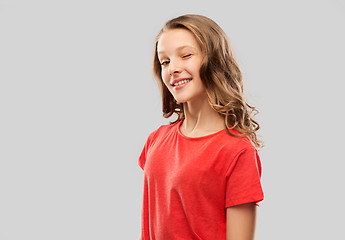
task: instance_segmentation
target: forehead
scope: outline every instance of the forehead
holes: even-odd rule
[[[180,50],[185,49],[201,50],[200,49],[199,44],[194,36],[189,30],[183,29],[171,29],[166,31],[162,34],[158,40],[157,46],[157,50],[158,54],[162,54]]]

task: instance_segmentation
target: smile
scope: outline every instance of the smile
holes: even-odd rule
[[[187,83],[191,81],[193,79],[187,79],[180,81],[172,85],[175,86],[179,86]]]
[[[176,90],[180,89],[184,87],[191,81],[193,80],[191,79],[186,79],[181,81],[180,81],[176,83],[173,85],[173,89]]]

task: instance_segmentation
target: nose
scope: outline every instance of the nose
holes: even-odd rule
[[[169,67],[168,71],[170,75],[175,75],[173,74],[180,73],[181,71],[181,67],[178,61],[175,60],[175,61],[170,60]]]

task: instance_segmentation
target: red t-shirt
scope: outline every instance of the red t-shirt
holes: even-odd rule
[[[184,136],[179,129],[183,120],[174,124],[161,126],[150,134],[139,158],[139,165],[144,171],[144,179],[141,235],[143,240],[226,240],[226,207],[252,202],[257,203],[263,199],[263,193],[260,181],[261,171],[261,164],[257,150],[250,140],[245,137],[241,138],[230,136],[225,129],[210,135],[195,138]]]

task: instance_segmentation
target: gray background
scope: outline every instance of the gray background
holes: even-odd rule
[[[248,101],[261,111],[257,118],[262,126],[261,134],[267,146],[260,151],[263,167],[262,180],[266,197],[258,210],[257,239],[344,239],[343,225],[344,207],[344,133],[344,108],[345,2],[340,0],[240,1],[148,1],[126,2],[85,0],[33,1],[0,0],[0,240],[35,239],[138,239],[140,228],[143,174],[136,162],[149,133],[168,120],[161,117],[161,104],[158,89],[151,72],[151,65],[154,38],[165,21],[182,14],[191,13],[203,14],[215,20],[228,34],[243,72]]]

